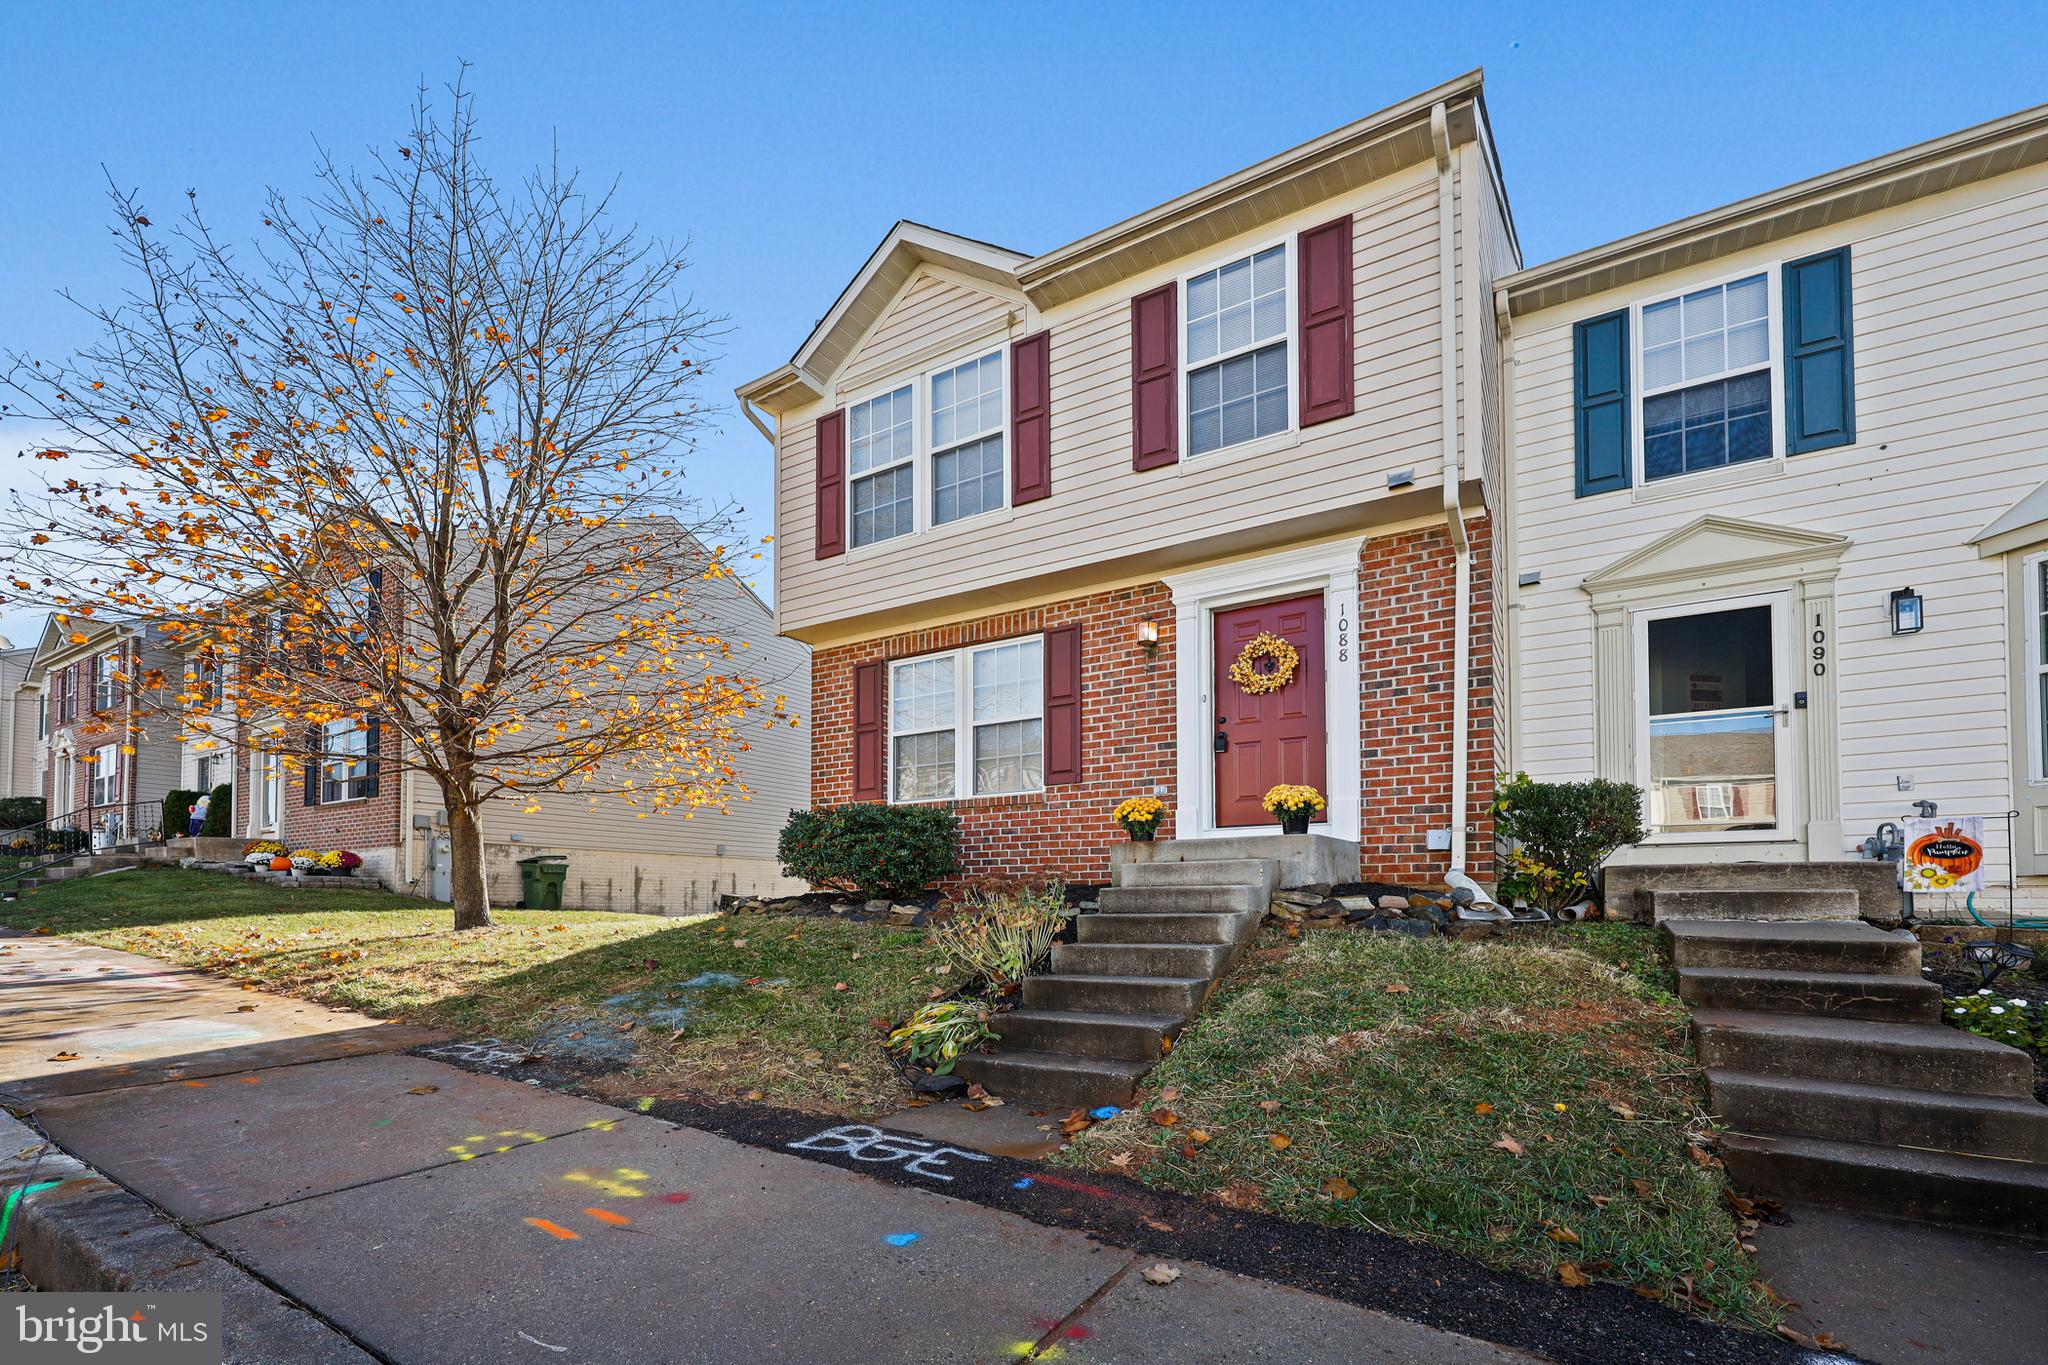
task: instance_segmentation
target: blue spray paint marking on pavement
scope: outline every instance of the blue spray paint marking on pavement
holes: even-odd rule
[[[890,1245],[900,1247],[919,1240],[920,1234],[913,1232],[900,1232],[886,1235],[883,1240]]]
[[[1027,1189],[1032,1187],[1034,1182],[1031,1178],[1025,1177],[1014,1182],[1012,1188],[1017,1189]]]

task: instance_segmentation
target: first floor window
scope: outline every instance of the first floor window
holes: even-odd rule
[[[104,745],[96,749],[91,779],[91,805],[98,806],[114,805],[118,800],[120,792],[120,754],[118,745]]]
[[[901,802],[1041,791],[1044,786],[1043,683],[1043,641],[1037,636],[899,662],[890,671],[890,728],[892,799]]]
[[[2042,557],[2031,564],[2031,585],[2032,647],[2029,653],[2029,666],[2036,707],[2034,730],[2034,775],[2037,780],[2048,780],[2048,557]]]
[[[1288,307],[1287,251],[1283,243],[1188,279],[1186,290],[1185,344],[1190,454],[1199,454],[1286,430],[1289,422]]]
[[[321,802],[325,804],[367,797],[370,793],[369,732],[365,726],[353,720],[344,719],[326,722],[321,728]]]

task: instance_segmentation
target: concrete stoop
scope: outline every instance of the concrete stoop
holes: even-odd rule
[[[1048,971],[1023,982],[1022,1006],[994,1021],[1002,1040],[996,1052],[961,1057],[958,1074],[1005,1098],[1063,1106],[1124,1105],[1190,1017],[1198,1011],[1263,921],[1274,889],[1300,880],[1354,880],[1357,875],[1357,846],[1312,835],[1127,845],[1119,848],[1098,911],[1078,918],[1075,943],[1056,946]]]
[[[1875,1210],[1933,1221],[1965,1223],[2027,1236],[2048,1237],[2048,1108],[2032,1097],[2032,1063],[2024,1052],[1939,1023],[1940,990],[1920,977],[1921,946],[1910,934],[1832,917],[1809,922],[1776,920],[1751,913],[1704,919],[1699,890],[1653,890],[1652,909],[1671,941],[1681,997],[1695,1007],[1693,1030],[1713,1109],[1728,1126],[1722,1153],[1734,1184],[1752,1194]],[[1748,898],[1797,894],[1777,888],[1727,893],[1739,909]],[[1681,914],[1664,913],[1675,894]]]

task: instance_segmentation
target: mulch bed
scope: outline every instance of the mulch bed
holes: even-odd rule
[[[1983,985],[1975,966],[1947,954],[1925,954],[1924,978],[1940,986],[1945,1000],[1974,996]],[[2008,972],[2000,976],[1989,988],[2002,996],[2034,999],[2048,994],[2048,983],[2035,973],[2018,975]],[[2033,1062],[2035,1098],[2048,1105],[2048,1052],[2026,1048]]]

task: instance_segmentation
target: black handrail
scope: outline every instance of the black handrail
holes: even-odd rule
[[[45,854],[40,860],[21,864],[0,872],[0,887],[15,886],[23,879],[93,852],[91,820],[95,811],[119,811],[124,807],[112,805],[90,806],[48,818],[34,825],[18,827],[8,834],[3,853],[23,852],[15,845],[26,844],[29,851]],[[159,844],[164,842],[163,832],[159,829],[145,834],[139,834],[126,841],[137,844]],[[88,822],[84,827],[78,823],[82,818]]]

